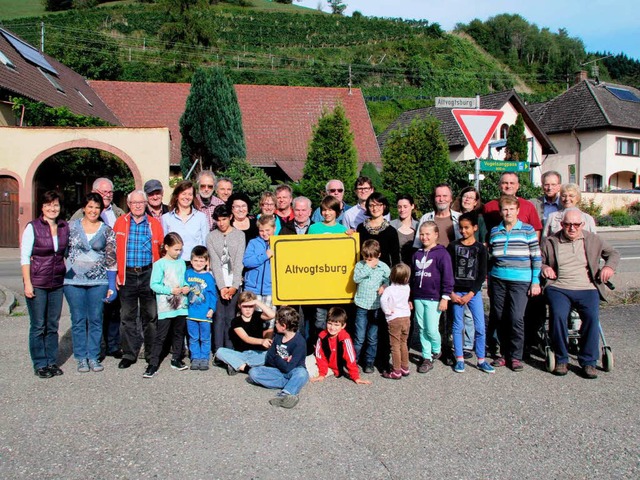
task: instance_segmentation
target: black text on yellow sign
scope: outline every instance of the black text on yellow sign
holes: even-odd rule
[[[358,233],[351,236],[343,234],[324,234],[322,235],[293,235],[270,237],[271,247],[274,255],[271,261],[272,289],[272,297],[274,305],[295,304],[335,304],[352,303],[357,287],[353,281],[353,273],[356,263],[359,259],[359,242]]]

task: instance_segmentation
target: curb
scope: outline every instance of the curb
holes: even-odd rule
[[[4,301],[0,307],[0,315],[6,315],[6,316],[10,315],[17,304],[16,296],[15,296],[14,292],[1,285],[0,284],[0,289],[4,296]]]
[[[597,232],[600,233],[606,233],[613,232],[611,233],[619,232],[640,231],[640,225],[635,225],[618,227],[608,226],[596,226]]]

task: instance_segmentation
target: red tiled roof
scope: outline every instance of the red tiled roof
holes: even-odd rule
[[[82,76],[67,67],[46,54],[42,55],[58,74],[52,76],[65,92],[60,92],[43,74],[35,64],[25,59],[7,40],[4,35],[0,33],[0,50],[16,68],[10,68],[0,61],[0,100],[3,90],[8,92],[8,96],[25,97],[32,100],[41,102],[52,107],[60,107],[65,106],[76,114],[98,117],[114,125],[120,125],[119,121],[90,87]],[[18,37],[10,32],[13,36]]]
[[[247,150],[247,160],[254,165],[264,167],[278,166],[294,180],[300,180],[313,127],[317,122],[324,108],[331,110],[340,102],[344,107],[353,130],[359,165],[368,162],[381,167],[380,153],[363,96],[359,89],[352,89],[352,95],[344,88],[299,87],[279,86],[235,85],[241,112]],[[130,127],[145,126],[166,126],[170,128],[172,145],[171,164],[177,166],[180,162],[180,144],[179,119],[183,112],[189,92],[190,84],[179,84],[127,82],[91,81],[90,85],[113,111],[123,124]]]

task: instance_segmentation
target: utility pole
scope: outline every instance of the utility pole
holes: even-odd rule
[[[44,53],[45,32],[45,28],[43,20],[41,23],[41,34],[40,51]]]
[[[352,89],[351,91],[352,85],[352,75],[351,64],[349,64],[349,79],[348,86],[349,90],[348,94],[351,95],[352,95]]]

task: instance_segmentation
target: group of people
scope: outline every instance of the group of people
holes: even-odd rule
[[[464,188],[455,200],[450,185],[438,184],[432,195],[434,210],[416,220],[414,199],[409,195],[397,196],[398,219],[389,219],[390,201],[375,189],[370,178],[360,176],[355,183],[356,206],[344,203],[345,185],[338,179],[328,180],[321,203],[314,212],[309,198],[293,196],[292,188],[283,183],[260,197],[258,215],[251,215],[252,203],[247,195],[233,191],[233,181],[203,170],[195,183],[183,180],[175,186],[168,206],[163,203],[163,184],[154,178],[127,195],[128,214],[113,204],[113,182],[99,177],[78,211],[67,222],[61,218],[59,194],[51,190],[43,195],[41,216],[28,224],[22,236],[21,263],[30,320],[29,347],[36,376],[47,379],[64,373],[57,364],[58,324],[64,295],[70,307],[73,350],[78,372],[102,372],[104,356],[117,357],[120,369],[130,368],[143,353],[147,365],[143,378],[154,378],[166,354],[173,369],[208,370],[212,357],[231,375],[246,372],[253,383],[281,390],[270,403],[290,409],[298,403],[298,394],[307,381],[320,381],[329,375],[345,375],[357,383],[371,383],[359,376],[379,370],[385,378],[399,379],[410,374],[409,349],[414,329],[420,342],[417,372],[428,373],[440,357],[461,374],[475,353],[477,369],[488,374],[505,365],[517,372],[524,369],[525,345],[534,345],[549,306],[549,332],[556,359],[555,375],[564,375],[568,372],[567,321],[571,308],[577,310],[582,320],[578,360],[585,378],[595,378],[599,349],[598,307],[605,285],[614,273],[620,255],[595,233],[595,221],[579,209],[579,188],[572,184],[562,185],[558,172],[546,172],[542,178],[544,195],[531,201],[518,197],[518,175],[506,171],[500,178],[501,197],[483,204],[479,192],[472,187]],[[359,233],[362,260],[356,264],[352,277],[357,286],[353,306],[328,305],[272,307],[270,238],[275,235],[348,234]],[[487,279],[491,314],[486,323],[481,288]]]

